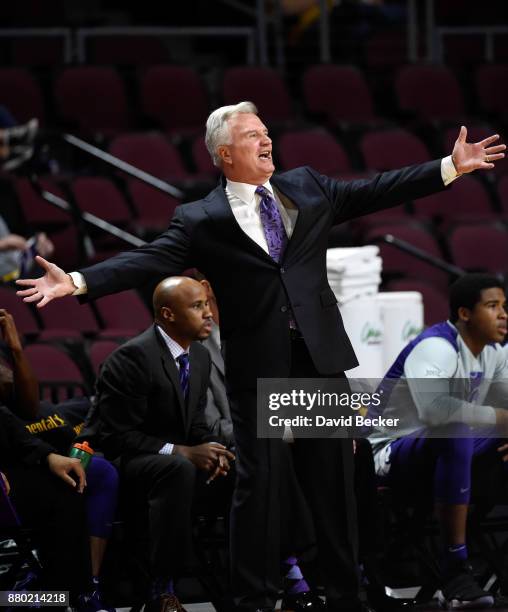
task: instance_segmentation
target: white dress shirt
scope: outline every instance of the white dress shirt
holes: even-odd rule
[[[241,229],[255,242],[268,253],[269,252],[259,213],[260,197],[255,191],[257,186],[249,184],[227,180],[225,192],[233,213]],[[273,189],[269,181],[263,185],[273,195],[280,211],[283,223],[289,239],[292,234],[298,214],[298,209],[286,209]],[[441,159],[441,174],[445,187],[458,177],[451,155]],[[87,292],[86,282],[83,275],[78,272],[69,272],[76,289],[72,295],[79,295]]]

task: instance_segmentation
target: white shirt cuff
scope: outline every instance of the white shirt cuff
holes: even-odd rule
[[[76,288],[72,295],[75,296],[85,294],[87,293],[87,287],[85,279],[83,275],[79,272],[71,272],[68,273],[72,280]]]
[[[459,176],[455,168],[451,154],[450,156],[444,157],[441,162],[441,175],[445,186],[449,185],[452,182]]]
[[[173,453],[174,446],[175,445],[171,443],[167,443],[159,450],[158,454],[169,455]]]

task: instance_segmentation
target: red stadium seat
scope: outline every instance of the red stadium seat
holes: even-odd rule
[[[409,165],[422,163],[430,160],[431,158],[426,146],[417,136],[403,129],[395,129],[391,130],[383,130],[368,132],[364,135],[360,143],[360,149],[364,158],[366,167],[373,170],[382,171],[400,168]]]
[[[407,242],[431,255],[443,259],[442,251],[433,235],[418,225],[391,224],[371,228],[364,237],[364,243],[368,244],[374,242],[379,245],[383,264],[383,274],[398,275],[425,280],[437,287],[446,288],[448,283],[448,275],[430,264],[420,260],[391,245],[378,241],[379,237],[389,234]]]
[[[135,291],[125,291],[123,292],[103,297],[95,301],[95,305],[104,325],[104,330],[100,333],[101,337],[126,337],[136,335],[151,325],[153,322],[151,315],[139,296]]]
[[[293,112],[290,97],[285,84],[280,75],[274,69],[263,67],[238,67],[225,70],[223,82],[223,94],[224,104],[235,104],[242,101],[252,101],[257,106],[259,113],[263,120],[269,123],[277,122],[281,123],[293,120]]]
[[[25,354],[31,364],[37,379],[41,382],[63,381],[76,382],[83,382],[83,377],[81,371],[75,363],[66,353],[52,345],[46,344],[31,344],[25,348]]]
[[[56,104],[61,117],[76,124],[79,130],[88,134],[99,132],[111,134],[127,130],[130,124],[127,100],[124,84],[118,73],[113,68],[105,67],[82,66],[64,69],[56,80],[54,87],[54,95]]]
[[[111,154],[132,165],[161,179],[170,180],[186,180],[189,175],[184,167],[179,153],[175,146],[159,133],[133,133],[119,136],[112,141],[109,148]]]
[[[16,178],[13,184],[16,195],[25,219],[26,223],[34,227],[45,226],[61,227],[70,223],[71,217],[69,213],[61,210],[49,203],[40,197],[28,179],[22,178]],[[55,181],[50,179],[41,179],[40,182],[42,188],[56,195],[65,199],[65,195],[61,189]]]
[[[4,287],[0,287],[0,308],[5,309],[13,316],[16,326],[21,334],[28,335],[37,335],[40,330],[34,312],[33,308],[16,295],[15,291],[9,288]]]
[[[287,132],[280,136],[277,142],[278,157],[281,163],[282,168],[286,170],[297,167],[307,165],[324,174],[335,176],[351,172],[351,166],[348,156],[342,147],[329,132],[321,129],[297,131]]]
[[[448,189],[414,201],[414,210],[419,217],[426,218],[434,217],[447,224],[455,222],[490,220],[495,220],[497,216],[492,207],[488,193],[480,180],[473,176],[462,176],[451,184]]]
[[[305,73],[302,80],[304,98],[306,107],[309,112],[323,115],[332,122],[361,123],[373,123],[381,121],[375,114],[373,100],[364,76],[356,67],[350,66],[324,65],[316,65],[309,68]]]
[[[425,121],[455,121],[465,115],[465,106],[462,92],[456,77],[452,71],[444,66],[430,65],[413,65],[402,68],[395,79],[395,89],[399,107],[404,110],[414,112],[419,119]]]
[[[55,251],[51,258],[52,261],[64,269],[75,269],[84,263],[85,255],[83,250],[82,239],[75,225],[71,225],[48,234],[55,247]]]
[[[483,112],[506,118],[508,114],[506,106],[506,101],[508,94],[508,64],[486,64],[477,68],[475,75],[476,95]]]
[[[31,344],[25,348],[25,354],[43,391],[42,395],[43,399],[50,399],[58,401],[62,401],[70,396],[82,395],[88,391],[87,385],[82,373],[76,364],[66,353],[52,345],[46,344]],[[54,386],[53,392],[47,387]]]
[[[168,227],[176,208],[180,203],[178,200],[136,179],[128,180],[128,189],[133,203],[137,211],[138,215],[134,222],[136,227],[142,231],[163,231]]]
[[[149,67],[140,79],[140,93],[143,110],[148,116],[157,120],[164,129],[171,133],[184,134],[203,132],[208,113],[208,104],[204,87],[197,73],[189,67],[164,65]]]
[[[23,68],[0,68],[0,104],[7,107],[19,123],[24,123],[35,116],[42,126],[45,122],[45,113],[43,99],[41,90],[38,84],[30,72]]]
[[[497,188],[497,191],[502,211],[505,218],[508,218],[508,176],[503,176],[499,181]]]
[[[450,237],[448,243],[453,262],[458,266],[470,271],[483,271],[506,274],[508,267],[508,233],[505,228],[497,224],[478,224],[474,225],[466,225],[455,228]]]
[[[401,279],[390,282],[386,288],[391,291],[417,291],[421,293],[423,297],[424,311],[424,320],[426,327],[439,322],[445,320],[449,317],[449,311],[448,300],[445,293],[429,283],[415,279]]]
[[[214,165],[211,157],[206,146],[204,137],[200,136],[193,141],[192,148],[192,155],[194,163],[199,174],[208,177],[217,177],[220,173],[219,168]]]
[[[95,374],[98,375],[100,367],[107,357],[119,346],[118,342],[111,340],[98,340],[93,342],[90,348],[89,355],[92,366]]]
[[[80,305],[76,300],[73,299],[69,300],[54,300],[38,311],[42,322],[44,330],[41,333],[40,340],[51,340],[56,338],[73,337],[81,338],[82,334],[89,335],[96,335],[99,331],[99,326],[93,312],[88,304]]]
[[[100,177],[81,177],[76,179],[71,183],[70,187],[78,207],[82,210],[93,214],[109,222],[116,224],[127,225],[132,219],[132,214],[124,197],[117,187],[110,180]]]

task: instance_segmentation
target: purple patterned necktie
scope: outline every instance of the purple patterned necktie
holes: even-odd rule
[[[190,370],[189,357],[189,353],[183,353],[176,358],[180,366],[179,373],[179,378],[184,398],[187,399],[189,384],[189,376]]]
[[[287,235],[283,224],[281,215],[277,204],[274,198],[269,191],[263,186],[258,186],[255,191],[261,198],[260,203],[260,216],[270,255],[278,263],[281,258],[288,241]]]

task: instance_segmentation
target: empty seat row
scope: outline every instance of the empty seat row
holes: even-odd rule
[[[383,270],[386,278],[401,276],[425,281],[444,291],[448,284],[448,274],[426,262],[419,259],[390,244],[383,243],[382,236],[391,235],[441,260],[447,259],[435,236],[422,225],[415,223],[409,224],[391,224],[381,225],[371,228],[364,237],[364,243],[379,243],[383,265]],[[483,271],[505,274],[508,267],[508,230],[504,225],[497,223],[480,223],[472,225],[468,223],[458,225],[451,230],[446,240],[446,249],[449,253],[452,263],[466,271]]]
[[[57,112],[63,120],[69,122],[79,131],[113,133],[128,130],[133,124],[125,84],[118,71],[111,67],[81,66],[63,69],[54,80],[53,96]],[[137,85],[141,111],[170,133],[195,133],[202,130],[210,106],[206,89],[202,80],[194,70],[184,66],[161,65],[150,67],[139,76]],[[363,73],[354,66],[315,65],[306,70],[301,81],[303,102],[307,112],[321,115],[330,122],[371,123],[380,122],[368,83]],[[420,121],[440,120],[456,121],[466,115],[466,106],[462,89],[454,73],[443,65],[412,65],[403,67],[395,76],[393,85],[399,110],[413,113]],[[222,101],[227,104],[245,100],[254,100],[266,122],[287,122],[295,119],[295,108],[285,82],[277,71],[263,67],[236,67],[224,71],[222,86]],[[21,122],[35,115],[44,124],[46,116],[41,88],[28,70],[18,68],[0,68],[0,103],[10,107]],[[508,71],[508,65],[483,65],[475,73],[476,96],[481,112],[507,117],[504,103]]]
[[[56,339],[69,338],[79,341],[83,336],[98,337],[105,339],[131,337],[148,327],[152,321],[151,314],[136,292],[128,291],[101,298],[90,304],[79,305],[78,300],[54,300],[42,309],[36,309],[23,302],[11,289],[0,287],[0,304],[12,314],[21,333],[30,336],[36,336],[41,340],[51,341]]]
[[[125,190],[120,190],[113,181],[103,177],[87,177],[66,180],[67,194],[62,190],[62,184],[55,179],[41,179],[41,187],[65,199],[71,197],[80,209],[94,214],[106,220],[136,231],[161,230],[167,227],[178,203],[176,199],[136,179],[122,177]],[[415,202],[412,210],[418,217],[447,222],[457,219],[491,219],[499,215],[508,216],[508,174],[499,179],[497,186],[498,213],[493,207],[490,194],[479,176],[467,176],[455,181],[449,189]],[[284,132],[273,144],[278,167],[283,171],[306,164],[325,174],[342,178],[354,177],[353,165],[346,151],[330,133],[322,129]],[[190,177],[184,167],[177,148],[160,134],[126,134],[112,140],[109,151],[121,159],[159,178],[171,181],[184,181]],[[365,161],[366,168],[371,171],[384,171],[410,164],[428,161],[431,157],[424,143],[411,133],[403,130],[368,131],[360,140],[359,149]],[[11,181],[26,222],[33,227],[44,226],[63,227],[71,222],[71,216],[49,204],[42,199],[28,179],[16,178]],[[213,180],[214,168],[201,136],[193,142],[194,152],[199,151],[200,176]],[[392,209],[364,218],[367,224],[377,219],[406,215],[402,209]],[[498,163],[499,170],[504,167]]]

